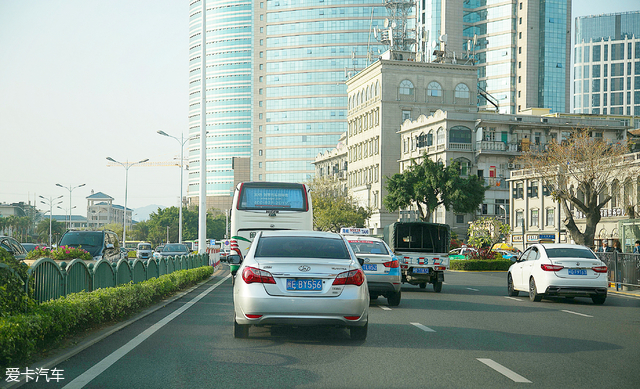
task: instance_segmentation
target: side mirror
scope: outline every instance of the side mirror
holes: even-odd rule
[[[359,261],[360,266],[364,266],[363,265],[365,262],[363,258],[357,257],[358,263]]]
[[[239,255],[232,255],[227,257],[227,261],[229,264],[238,265],[242,263],[241,259]]]

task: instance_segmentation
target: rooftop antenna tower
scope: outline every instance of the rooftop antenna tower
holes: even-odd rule
[[[412,27],[413,19],[409,17],[412,13],[415,5],[415,0],[385,0],[384,4],[386,8],[388,17],[384,23],[384,29],[380,31],[374,31],[374,34],[380,42],[388,46],[391,50],[408,51],[413,51],[416,40],[416,30]]]

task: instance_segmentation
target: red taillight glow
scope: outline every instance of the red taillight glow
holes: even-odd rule
[[[271,273],[263,270],[251,267],[245,267],[242,273],[242,278],[246,284],[259,283],[274,284],[276,283]]]
[[[437,266],[436,265],[435,270],[442,270],[442,271],[446,270],[446,267],[444,266]]]
[[[547,271],[559,271],[565,267],[561,265],[559,265],[541,264],[541,266],[542,270]]]
[[[256,319],[262,317],[263,315],[247,314],[245,316],[250,319]]]
[[[607,266],[596,266],[592,268],[594,272],[599,273],[606,273],[608,270]]]
[[[336,278],[333,283],[333,285],[353,285],[360,286],[364,283],[365,277],[363,272],[361,269],[357,269],[338,274]]]
[[[345,319],[354,321],[360,319],[360,316],[344,316]]]
[[[394,260],[392,261],[383,263],[384,266],[390,268],[398,268],[400,265],[398,260]]]

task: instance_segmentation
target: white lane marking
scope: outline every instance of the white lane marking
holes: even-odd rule
[[[507,296],[505,296],[505,298],[517,301],[524,301],[518,298]]]
[[[479,292],[480,290],[472,288],[465,288],[472,291],[474,291]]]
[[[593,316],[585,314],[575,312],[567,310],[562,310],[562,312],[564,312],[577,315],[585,317],[593,317]]]
[[[138,335],[133,339],[86,371],[68,384],[62,389],[78,389],[82,388],[129,352],[140,344],[158,330],[185,311],[216,288],[232,275],[230,274],[197,296],[180,308],[173,312]]]
[[[421,329],[426,332],[436,332],[436,331],[419,323],[409,323],[412,325],[416,326],[416,327]]]
[[[505,376],[515,382],[526,383],[532,383],[532,382],[509,369],[490,359],[480,358],[476,359],[481,362]]]
[[[392,309],[388,307],[384,306],[379,306],[380,308],[387,311],[391,311]]]

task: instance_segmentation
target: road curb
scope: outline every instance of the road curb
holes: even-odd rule
[[[123,329],[137,321],[163,308],[188,294],[202,285],[224,272],[224,269],[218,269],[207,279],[197,284],[192,287],[177,294],[150,307],[124,322],[118,323],[104,329],[93,335],[91,335],[86,339],[75,346],[70,350],[64,350],[52,357],[39,361],[32,363],[37,364],[39,368],[51,369],[55,367],[60,363],[76,355],[100,341],[106,338],[114,333]],[[3,382],[0,382],[0,388],[7,389],[19,388],[26,383],[22,381],[3,386]],[[4,381],[4,371],[2,379]]]

